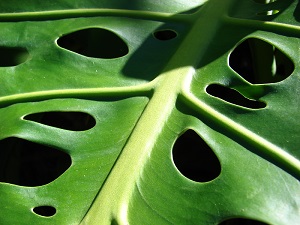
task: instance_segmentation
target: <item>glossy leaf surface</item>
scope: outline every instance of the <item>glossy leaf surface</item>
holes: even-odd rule
[[[46,1],[33,0],[24,2],[14,1],[0,3],[0,50],[1,58],[6,59],[9,49],[18,49],[17,53],[9,52],[13,61],[23,52],[27,55],[16,62],[5,63],[0,69],[0,126],[0,139],[17,138],[62,151],[71,157],[71,166],[57,178],[49,183],[41,185],[25,186],[4,182],[0,182],[0,224],[58,224],[145,225],[190,224],[212,225],[237,223],[286,225],[297,224],[300,220],[300,139],[299,120],[300,73],[299,62],[300,34],[299,1],[293,0],[261,1],[248,0],[138,1],[76,1],[66,0]],[[0,149],[1,158],[6,157],[10,159],[10,166],[1,165],[1,173],[10,175],[14,179],[20,179],[20,156],[12,151]],[[243,63],[244,71],[252,70],[253,79],[246,77],[233,67],[232,54]],[[245,54],[237,48],[247,40],[251,40],[250,50]],[[283,64],[288,72],[280,79],[273,79],[271,75],[281,70]],[[99,41],[92,38],[98,35],[88,35],[89,31],[100,31]],[[67,121],[73,121],[77,126],[66,125]]]

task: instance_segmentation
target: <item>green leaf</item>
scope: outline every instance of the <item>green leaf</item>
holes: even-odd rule
[[[300,86],[299,51],[300,47],[299,2],[295,0],[262,1],[256,0],[237,0],[149,1],[72,1],[68,0],[44,1],[32,0],[24,2],[14,1],[0,3],[0,80],[1,84],[0,95],[0,182],[1,204],[0,224],[99,224],[103,225],[148,224],[210,225],[215,224],[266,224],[287,225],[300,223],[300,155],[299,106]],[[69,155],[72,161],[70,165],[54,149]],[[45,157],[46,149],[54,154]]]

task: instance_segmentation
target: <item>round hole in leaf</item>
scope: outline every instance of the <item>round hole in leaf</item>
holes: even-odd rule
[[[154,33],[154,37],[159,40],[164,41],[170,40],[175,38],[177,37],[177,33],[175,31],[168,29],[164,29],[166,30],[159,30],[155,32]]]
[[[67,170],[72,164],[71,157],[66,153],[52,147],[32,142],[20,138],[10,137],[0,141],[0,182],[8,183],[23,186],[33,187],[47,184],[55,180]]]
[[[246,98],[239,92],[231,88],[222,85],[216,84],[210,84],[206,89],[207,93],[213,96],[221,99],[227,102],[244,107],[252,109],[259,109],[264,108],[266,107],[266,103]]]
[[[33,121],[50,126],[51,126],[67,130],[76,131],[84,131],[93,128],[96,124],[96,120],[90,115],[86,113],[82,112],[71,112],[55,111],[52,111],[48,112],[43,112],[30,114],[25,116],[24,119],[27,120]]]
[[[242,218],[231,218],[233,219],[229,219],[224,221],[219,224],[220,225],[267,225],[269,224],[259,221],[250,219]]]
[[[189,129],[178,138],[174,144],[172,153],[173,159],[175,165],[182,175],[194,181],[199,182],[207,182],[212,180],[216,178],[220,175],[221,169],[220,163],[218,159],[212,150],[200,136],[193,130]]]
[[[57,44],[61,47],[76,53],[89,57],[97,58],[108,59],[118,58],[126,55],[129,51],[127,44],[116,34],[111,31],[105,29],[99,28],[86,28],[88,29],[79,30],[65,35],[61,37],[57,40]]]
[[[29,51],[28,53],[27,49],[19,47],[10,47],[0,46],[0,67],[7,67],[16,66],[23,63],[28,60],[29,56]]]
[[[46,217],[50,217],[56,214],[56,209],[55,207],[44,205],[46,206],[38,206],[34,208],[33,207],[33,212],[37,214],[38,215]]]
[[[283,52],[274,46],[267,42],[263,40],[256,38],[248,38],[241,43],[234,49],[230,55],[229,60],[229,66],[237,73],[242,77],[249,82],[253,84],[259,84],[274,83],[279,82],[285,79],[290,76],[293,72],[295,67],[293,61]]]

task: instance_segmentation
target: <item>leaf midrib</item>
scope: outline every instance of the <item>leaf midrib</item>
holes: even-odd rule
[[[219,26],[221,21],[220,17],[227,13],[231,5],[236,0],[228,0],[220,2],[217,0],[212,0],[199,11],[195,15],[199,16],[195,23],[159,77],[159,81],[154,89],[154,93],[131,135],[119,158],[101,189],[91,208],[81,224],[110,224],[111,219],[117,219],[120,224],[128,224],[127,212],[131,197],[134,191],[135,184],[139,176],[147,162],[164,125],[168,122],[169,117],[174,109],[178,96],[187,85],[191,76],[195,75],[195,70],[204,56],[210,42]],[[209,18],[210,23],[207,23],[207,18],[201,17],[202,13],[213,16]],[[201,32],[206,28],[206,36]],[[129,165],[135,165],[130,167]]]

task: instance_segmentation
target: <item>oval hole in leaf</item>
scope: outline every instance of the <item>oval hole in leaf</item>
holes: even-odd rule
[[[0,46],[0,67],[7,67],[16,66],[25,62],[29,57],[29,53],[27,50],[27,49],[19,47],[8,47]]]
[[[262,40],[255,38],[250,38],[245,40],[234,49],[229,58],[229,66],[242,77],[249,82],[253,84],[260,84],[280,82],[290,76],[293,72],[295,67],[293,62],[281,51],[274,46]]]
[[[252,109],[256,109],[265,108],[266,104],[263,102],[258,101],[249,99],[243,96],[242,94],[235,90],[225,86],[217,84],[210,84],[206,89],[207,93],[213,96],[221,99],[230,103],[245,107]]]
[[[176,32],[172,30],[167,29],[165,30],[159,30],[155,32],[154,33],[154,37],[159,40],[164,41],[170,40],[175,38],[177,37],[177,33]]]
[[[173,147],[173,151],[172,151],[174,163],[181,174],[190,179],[197,182],[207,182],[212,180],[216,178],[220,175],[221,169],[220,163],[218,159],[212,150],[200,136],[194,131],[190,129],[181,135],[176,141]]]
[[[57,111],[53,111],[51,112],[45,112],[30,114],[25,116],[24,119],[33,121],[47,125],[67,130],[76,131],[84,131],[90,129],[95,126],[96,122],[94,118],[90,115],[86,113],[80,112],[69,112]]]
[[[129,51],[127,44],[116,34],[108,30],[100,28],[88,28],[70,33],[61,37],[57,40],[57,44],[61,47],[77,53],[88,57],[108,59],[118,58],[126,55]]]
[[[231,218],[233,219],[229,219],[224,221],[219,224],[220,225],[269,225],[267,224],[266,223],[255,220],[242,218]]]
[[[47,184],[55,180],[67,170],[72,164],[71,157],[66,153],[57,149],[18,138],[10,137],[0,141],[0,182],[10,183],[16,185],[33,187]]]
[[[50,217],[56,214],[56,208],[51,206],[47,206],[48,205],[44,206],[40,206],[33,208],[33,212],[37,214],[38,215],[46,217]]]

